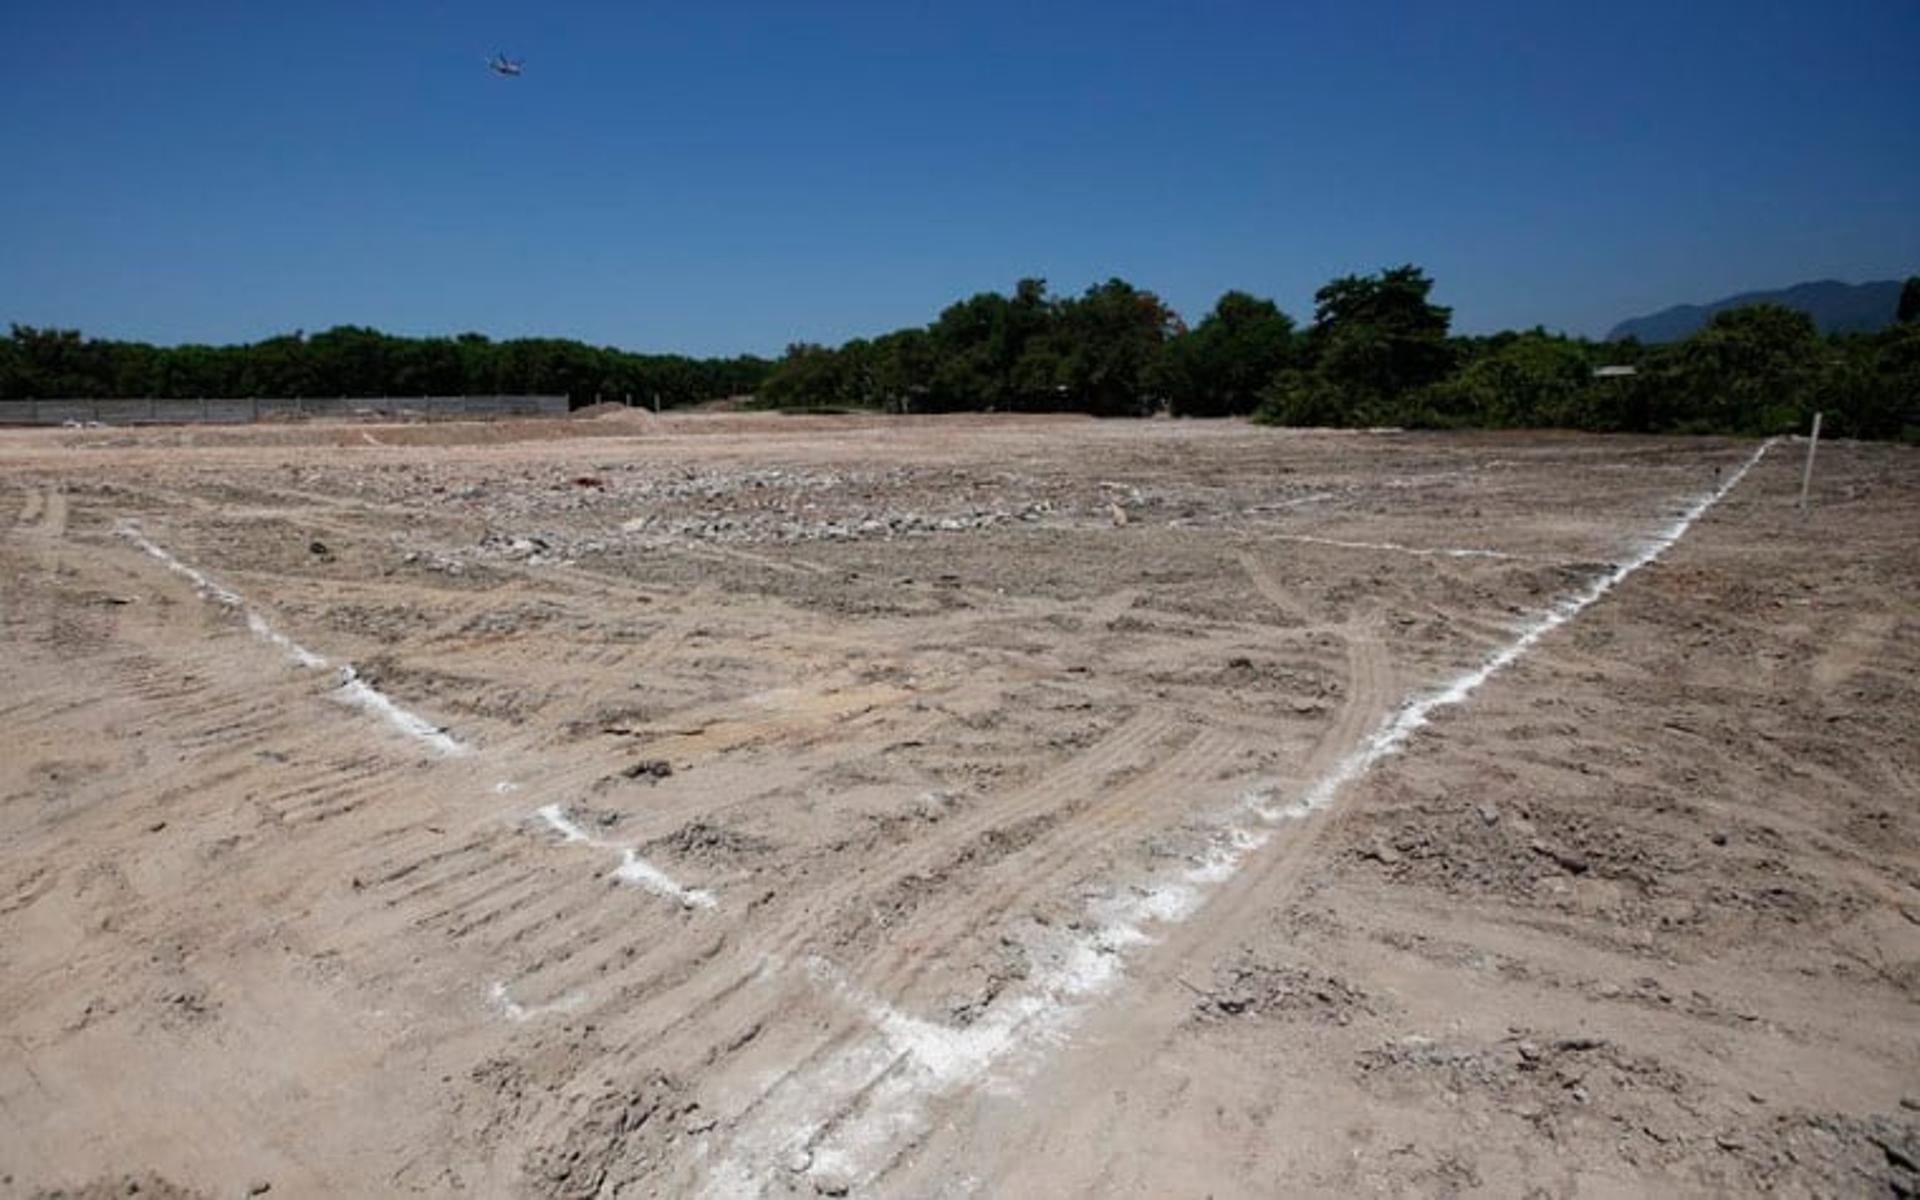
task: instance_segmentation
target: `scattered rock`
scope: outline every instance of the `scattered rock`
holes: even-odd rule
[[[1584,856],[1557,848],[1541,840],[1534,840],[1529,846],[1535,853],[1549,858],[1570,874],[1584,874],[1589,870],[1591,863]]]
[[[674,773],[671,764],[663,759],[651,759],[640,761],[622,770],[621,775],[630,780],[646,779],[656,781],[670,777]]]
[[[1213,988],[1203,989],[1181,980],[1199,999],[1196,1016],[1203,1018],[1255,1016],[1348,1025],[1357,1014],[1371,1014],[1374,1010],[1367,995],[1334,976],[1292,966],[1271,966],[1245,958],[1217,973]]]
[[[1376,841],[1360,849],[1358,853],[1361,859],[1376,861],[1385,866],[1393,866],[1401,861],[1401,854],[1387,843]]]
[[[685,860],[721,865],[731,865],[752,857],[764,854],[774,848],[773,844],[761,838],[727,827],[696,820],[667,835],[649,841],[641,849],[649,855],[666,854]]]

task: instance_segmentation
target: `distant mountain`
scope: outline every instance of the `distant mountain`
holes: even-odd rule
[[[1822,333],[1875,331],[1894,322],[1902,282],[1895,280],[1852,285],[1840,281],[1826,280],[1799,284],[1783,289],[1739,294],[1704,305],[1681,304],[1659,312],[1622,321],[1608,335],[1608,341],[1634,337],[1647,344],[1680,340],[1699,330],[1718,312],[1754,304],[1773,302],[1808,314]]]

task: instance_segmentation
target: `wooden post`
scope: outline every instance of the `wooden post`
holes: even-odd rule
[[[1822,421],[1822,413],[1816,412],[1814,416],[1805,464],[1799,506],[1803,513],[1808,509],[1810,486]]]

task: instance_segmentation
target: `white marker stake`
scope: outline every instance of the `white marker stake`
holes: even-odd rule
[[[1810,486],[1816,452],[1822,424],[1822,413],[1815,412],[1803,475],[1802,489],[1799,504],[1800,509],[1804,512],[1808,509]]]

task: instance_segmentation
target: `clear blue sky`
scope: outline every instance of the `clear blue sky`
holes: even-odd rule
[[[1314,289],[1331,276],[1413,261],[1427,268],[1466,332],[1533,324],[1599,335],[1617,319],[1677,302],[1831,276],[1857,282],[1920,271],[1920,2],[1913,0],[1226,2],[565,3],[415,0],[297,4],[8,0],[0,109],[0,319],[158,341],[234,341],[352,322],[404,333],[552,334],[646,350],[777,352],[789,340],[835,341],[927,321],[949,300],[1037,274],[1067,292],[1114,274],[1157,291],[1193,320],[1230,286],[1271,296],[1304,322]],[[494,78],[482,61],[497,49],[528,60],[523,79]]]

